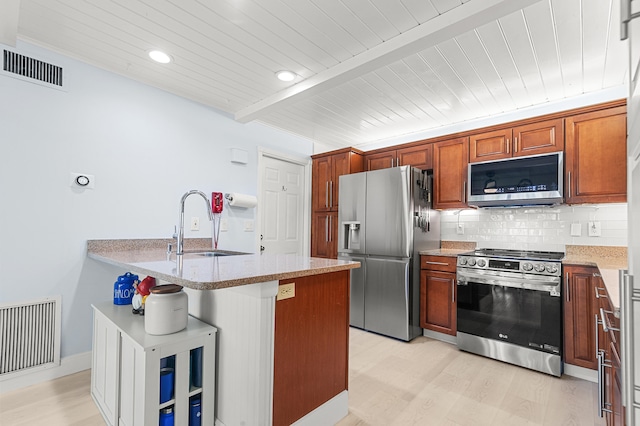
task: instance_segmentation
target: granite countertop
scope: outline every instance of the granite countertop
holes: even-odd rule
[[[452,249],[441,248],[437,249],[421,250],[419,252],[420,255],[443,256],[452,257],[456,257],[460,254],[466,253],[472,250],[464,249]]]
[[[88,257],[103,262],[124,268],[129,271],[147,275],[186,287],[201,290],[213,290],[269,281],[287,279],[352,269],[360,267],[360,263],[340,260],[278,254],[242,254],[216,257],[197,254],[198,251],[211,250],[190,246],[185,240],[185,252],[180,262],[174,251],[168,256],[166,246],[168,240],[88,240]],[[236,253],[219,250],[224,253]]]

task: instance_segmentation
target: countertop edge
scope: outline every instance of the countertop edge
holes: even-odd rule
[[[208,282],[194,281],[159,272],[139,265],[140,264],[126,262],[111,258],[105,253],[101,253],[88,251],[87,256],[91,259],[126,269],[132,272],[148,275],[163,280],[189,288],[199,290],[215,290],[236,287],[246,285],[279,280],[295,278],[306,276],[317,275],[354,269],[360,267],[360,262],[354,262],[308,269],[304,269],[245,277]]]

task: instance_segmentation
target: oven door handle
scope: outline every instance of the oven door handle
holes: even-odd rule
[[[560,277],[548,276],[542,276],[530,274],[511,273],[502,271],[487,271],[485,270],[471,271],[466,270],[462,271],[458,270],[457,275],[458,285],[466,285],[471,282],[475,283],[527,289],[529,290],[551,292],[558,296],[560,295],[560,287],[561,281]]]

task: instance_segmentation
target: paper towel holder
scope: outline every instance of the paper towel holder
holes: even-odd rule
[[[233,203],[234,197],[234,193],[225,193],[224,196],[230,208],[231,207],[250,208],[255,207],[255,201],[254,202],[250,205],[242,205],[242,201],[240,205],[234,205]],[[253,196],[254,200],[256,199]]]

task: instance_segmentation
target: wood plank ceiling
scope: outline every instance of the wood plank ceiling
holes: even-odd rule
[[[242,122],[256,120],[333,147],[358,146],[365,149],[369,143],[624,85],[628,79],[626,44],[619,41],[619,0],[177,0],[21,0],[16,25],[17,38],[39,45],[229,113]],[[155,64],[145,54],[152,49],[162,49],[174,58],[169,65]],[[295,72],[298,78],[289,84],[275,79],[275,72],[285,69]]]

